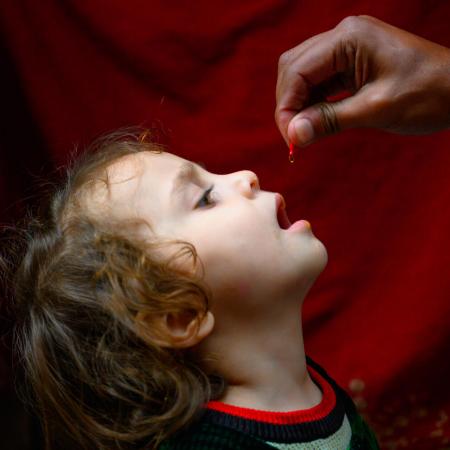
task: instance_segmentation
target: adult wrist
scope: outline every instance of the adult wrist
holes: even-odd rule
[[[442,62],[439,66],[437,83],[439,83],[440,89],[442,96],[443,107],[444,121],[444,129],[450,129],[450,49],[443,47],[442,56]]]

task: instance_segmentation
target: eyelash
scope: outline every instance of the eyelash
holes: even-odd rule
[[[209,189],[205,190],[204,193],[198,202],[197,201],[196,208],[197,208],[202,201],[203,199],[208,198],[211,192],[214,188],[214,185],[212,185]]]

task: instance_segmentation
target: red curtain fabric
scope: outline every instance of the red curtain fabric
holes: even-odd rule
[[[306,298],[304,316],[307,353],[323,365],[351,395],[377,433],[383,449],[450,449],[450,362],[450,133],[443,132],[428,136],[399,136],[373,130],[349,130],[300,151],[294,164],[288,163],[288,151],[273,119],[278,56],[313,35],[332,28],[347,15],[368,14],[448,47],[450,43],[450,4],[447,0],[371,1],[366,0],[328,1],[307,0],[195,1],[92,0],[84,3],[73,0],[49,1],[3,0],[0,6],[3,63],[1,68],[3,106],[0,165],[0,200],[2,224],[12,219],[18,200],[31,193],[34,180],[66,162],[74,145],[83,146],[100,134],[126,125],[158,126],[161,141],[169,145],[169,150],[183,157],[205,163],[209,171],[220,173],[249,168],[258,174],[262,189],[283,193],[290,219],[306,218],[329,251],[329,264]],[[3,386],[10,386],[9,355],[3,354]]]

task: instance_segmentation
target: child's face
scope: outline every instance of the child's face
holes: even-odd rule
[[[189,161],[170,153],[152,153],[147,151],[126,156],[109,167],[108,172],[112,184],[108,201],[115,215],[126,218],[138,216],[147,219],[158,236],[186,240],[194,245],[205,269],[205,280],[213,292],[212,311],[221,315],[239,315],[244,312],[255,314],[255,309],[262,310],[291,299],[297,302],[302,299],[327,262],[327,254],[324,246],[313,234],[309,228],[289,232],[281,228],[277,219],[276,193],[261,190],[255,173],[246,170],[223,175],[211,173],[196,164],[192,177],[183,179],[180,191],[172,193],[173,183],[180,167]],[[205,198],[203,193],[213,185],[211,195]]]

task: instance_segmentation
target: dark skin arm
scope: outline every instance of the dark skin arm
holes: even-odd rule
[[[292,142],[297,146],[305,146],[326,136],[348,128],[371,127],[402,134],[424,134],[450,128],[450,49],[437,44],[368,16],[359,16],[345,18],[333,29],[315,36],[281,55],[279,62],[276,95],[275,121],[286,143]],[[328,102],[326,97],[344,92],[350,94],[347,98],[334,102]],[[307,119],[297,131],[295,125],[301,119]]]

